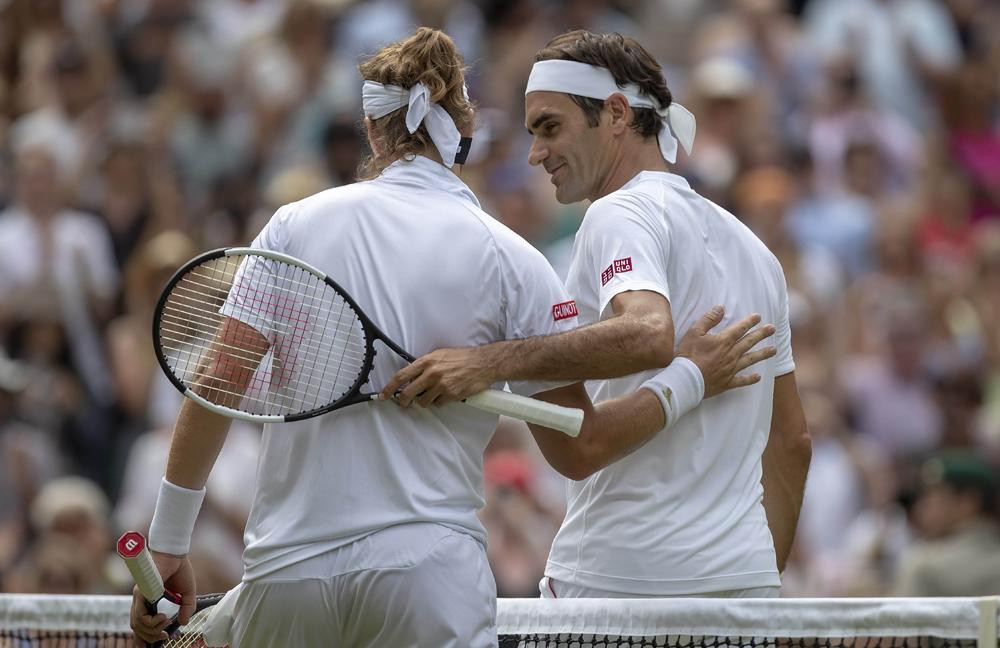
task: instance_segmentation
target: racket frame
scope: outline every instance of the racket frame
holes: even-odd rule
[[[205,408],[229,417],[255,422],[274,423],[291,422],[314,417],[349,405],[372,400],[377,397],[377,393],[362,394],[361,389],[368,381],[376,353],[374,343],[377,338],[409,363],[416,359],[392,340],[369,318],[349,294],[325,273],[314,266],[289,255],[269,250],[245,247],[232,247],[212,250],[193,258],[178,269],[164,287],[155,307],[152,322],[154,350],[158,362],[172,384],[183,394]],[[320,279],[336,292],[354,312],[361,324],[364,335],[365,350],[362,366],[354,382],[341,398],[323,406],[294,414],[282,415],[253,414],[213,403],[195,392],[176,376],[168,361],[163,349],[160,332],[163,312],[175,286],[188,275],[190,270],[211,261],[227,257],[248,255],[257,256],[284,263],[307,272]]]
[[[350,294],[320,269],[289,255],[269,250],[246,247],[230,247],[208,251],[190,260],[174,273],[162,291],[154,310],[152,325],[154,350],[158,362],[172,384],[184,395],[208,410],[230,417],[254,422],[273,423],[292,422],[310,418],[354,404],[378,399],[378,393],[362,393],[362,387],[368,382],[376,354],[375,341],[379,340],[408,363],[416,359],[383,332],[379,326],[367,316]],[[317,408],[287,415],[273,415],[255,414],[213,403],[195,392],[176,376],[165,355],[160,336],[160,325],[164,310],[175,286],[195,267],[210,261],[227,257],[250,255],[274,260],[302,270],[323,281],[353,310],[362,327],[365,349],[360,371],[353,384],[339,399]],[[511,416],[561,431],[571,437],[579,435],[584,416],[582,410],[564,407],[499,390],[487,390],[466,399],[467,404],[486,411]]]

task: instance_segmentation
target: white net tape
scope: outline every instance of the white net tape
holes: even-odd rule
[[[497,626],[501,646],[525,647],[650,646],[815,646],[819,647],[898,646],[975,646],[993,648],[997,646],[997,598],[864,599],[641,599],[567,599],[561,600],[499,599]],[[56,632],[60,637],[97,636],[95,645],[129,645],[112,642],[113,637],[128,638],[129,597],[0,595],[0,646],[41,646],[47,643],[30,638]],[[200,645],[186,638],[184,645]]]

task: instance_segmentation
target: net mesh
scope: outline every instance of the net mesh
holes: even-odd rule
[[[946,599],[803,599],[755,600],[713,599],[573,600],[499,599],[497,624],[500,648],[628,648],[651,647],[694,648],[938,648],[948,647],[997,648],[997,599],[950,598]],[[128,620],[129,597],[18,596],[0,594],[0,648],[58,647],[93,648],[132,646]],[[205,645],[193,623],[181,637],[166,645],[170,648]]]
[[[363,369],[365,354],[365,338],[361,321],[346,300],[320,278],[302,269],[273,259],[238,254],[209,260],[190,269],[172,288],[164,303],[158,332],[161,351],[172,374],[209,402],[253,415],[278,416],[307,412],[335,402],[349,391]]]

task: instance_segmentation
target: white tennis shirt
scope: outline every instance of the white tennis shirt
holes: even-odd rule
[[[561,282],[538,251],[483,211],[473,193],[452,171],[425,157],[396,162],[374,180],[331,189],[279,209],[252,245],[289,254],[321,269],[342,286],[388,336],[416,357],[440,347],[480,345],[504,339],[549,334],[576,327],[576,318],[559,305],[569,301]],[[403,408],[389,401],[354,405],[320,417],[296,423],[265,426],[254,501],[245,534],[245,580],[252,580],[347,544],[386,527],[414,522],[433,522],[467,533],[485,543],[485,532],[475,512],[483,505],[482,456],[499,417],[458,403],[438,408]],[[373,374],[364,391],[378,391],[405,362],[378,341]],[[514,383],[511,390],[529,396],[548,387],[542,384]]]
[[[581,326],[607,316],[611,299],[623,291],[646,290],[660,293],[670,301],[677,341],[712,304],[724,304],[727,313],[718,330],[756,311],[778,330],[772,339],[778,356],[754,367],[762,376],[762,382],[708,399],[634,453],[582,481],[568,483],[568,512],[553,544],[545,573],[553,579],[605,590],[642,595],[681,595],[779,585],[775,554],[762,503],[761,458],[769,434],[775,376],[793,371],[786,286],[779,262],[755,236],[731,214],[696,194],[679,175],[647,171],[639,174],[619,190],[591,204],[576,238],[566,287],[577,303]],[[655,370],[616,379],[587,383],[594,402],[634,392]]]

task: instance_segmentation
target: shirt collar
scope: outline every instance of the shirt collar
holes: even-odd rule
[[[621,189],[631,188],[643,180],[648,179],[658,179],[679,188],[690,189],[690,186],[687,180],[681,176],[670,172],[660,171],[645,170],[640,172],[625,184]]]
[[[452,171],[440,163],[420,155],[416,155],[411,159],[399,159],[388,166],[379,177],[380,180],[411,185],[424,189],[432,188],[444,191],[463,198],[473,203],[476,207],[482,209],[479,200],[468,186]]]

